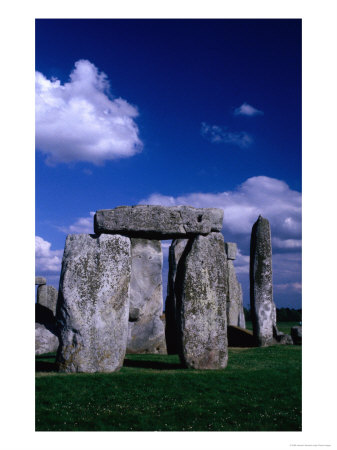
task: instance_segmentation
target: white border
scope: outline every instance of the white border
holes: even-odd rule
[[[214,446],[229,449],[288,449],[291,444],[312,446],[330,444],[334,449],[337,445],[336,432],[336,331],[336,237],[337,233],[336,206],[336,155],[337,9],[335,0],[322,0],[316,3],[305,0],[262,1],[238,0],[230,2],[209,0],[205,2],[172,1],[80,1],[62,0],[56,1],[14,1],[1,3],[1,31],[2,55],[1,84],[6,97],[2,111],[2,153],[4,157],[0,191],[4,194],[2,206],[4,216],[2,221],[3,253],[3,288],[1,340],[2,345],[1,400],[2,422],[1,447],[7,449],[42,450],[65,449],[108,449],[118,447],[128,448],[135,445],[141,449],[164,449],[179,446],[199,448]],[[304,342],[303,431],[295,433],[228,432],[178,433],[61,433],[34,433],[34,342],[26,337],[34,335],[30,324],[34,323],[34,311],[32,307],[34,264],[34,116],[34,18],[110,18],[303,18],[303,215],[304,221],[303,246],[303,318]]]

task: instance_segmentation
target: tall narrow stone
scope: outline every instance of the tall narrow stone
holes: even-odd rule
[[[131,239],[131,253],[132,257],[131,270],[130,293],[129,327],[128,332],[127,353],[166,353],[166,346],[165,339],[164,324],[160,317],[163,311],[162,280],[162,276],[163,256],[161,246],[161,242],[157,240],[135,239]]]
[[[234,243],[226,242],[225,246],[227,258],[226,265],[227,263],[228,284],[227,307],[227,324],[231,326],[238,326],[245,329],[245,321],[244,317],[243,304],[242,288],[237,278],[233,261],[236,259],[237,249],[237,245]]]
[[[227,279],[226,270],[226,260],[223,237],[221,233],[211,233],[206,236],[199,235],[194,239],[190,239],[179,262],[176,276],[175,289],[177,300],[177,313],[179,332],[180,357],[183,364],[188,367],[198,369],[220,369],[226,367],[228,358],[226,307]]]
[[[272,270],[272,254],[270,226],[269,221],[261,216],[252,227],[250,253],[250,302],[254,336],[258,346],[267,346],[273,344],[273,325],[276,320],[276,311],[273,299]]]
[[[241,295],[241,299],[242,299],[240,311],[239,316],[239,321],[238,326],[244,329],[246,328],[246,324],[244,310],[243,301],[242,290],[241,283],[240,285]]]
[[[169,249],[169,266],[167,290],[167,295],[165,305],[165,330],[167,349],[168,354],[178,354],[178,335],[176,311],[176,297],[174,289],[177,269],[179,261],[188,242],[188,239],[176,239],[173,240]]]
[[[56,313],[56,309],[58,294],[58,290],[56,289],[52,286],[44,284],[45,285],[39,285],[37,291],[37,303],[44,306],[52,311],[55,316]]]
[[[60,345],[57,356],[57,361],[60,371],[69,372],[112,372],[117,370],[122,366],[125,354],[127,341],[129,309],[129,292],[131,265],[130,248],[130,239],[119,235],[103,235],[99,237],[92,235],[67,235],[62,264],[58,304],[56,317],[59,329]]]

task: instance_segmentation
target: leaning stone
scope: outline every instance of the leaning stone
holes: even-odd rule
[[[188,367],[198,369],[221,369],[226,367],[228,358],[226,308],[227,276],[225,272],[226,260],[223,237],[221,233],[212,233],[207,236],[198,236],[188,242],[184,255],[179,261],[176,279],[177,311],[179,334],[180,357],[183,364]]]
[[[53,287],[54,286],[46,285],[40,285],[37,290],[37,303],[46,307],[52,311],[55,316],[56,313],[56,309],[58,294],[58,290]]]
[[[99,237],[94,235],[79,234],[67,236],[62,263],[59,297],[56,317],[59,329],[60,341],[60,346],[57,357],[57,363],[60,371],[67,372],[112,372],[117,370],[122,366],[125,354],[127,341],[129,309],[129,291],[131,266],[130,247],[130,239],[117,235],[113,236],[103,235]]]
[[[295,326],[291,328],[291,336],[295,345],[302,345],[302,326]]]
[[[56,352],[58,348],[59,344],[59,340],[56,334],[51,331],[44,325],[39,323],[35,323],[35,354],[38,355],[51,352]]]
[[[196,234],[208,234],[212,231],[221,231],[223,220],[223,210],[215,208],[196,208],[189,206],[175,206],[171,207],[147,205],[139,205],[137,206],[123,206],[110,210],[101,210],[97,211],[94,217],[94,229],[96,234],[106,233],[113,234],[120,234],[138,238],[151,239],[165,239],[184,238],[192,236]]]
[[[44,285],[46,284],[46,280],[45,278],[40,276],[36,276],[35,279],[35,285]]]
[[[227,328],[228,344],[229,347],[254,347],[255,345],[255,340],[253,334],[253,332],[237,326],[228,326]]]
[[[167,290],[167,295],[165,305],[165,330],[167,349],[168,354],[178,354],[178,336],[176,312],[176,305],[175,282],[177,269],[179,261],[185,249],[189,239],[176,239],[173,240],[169,249],[169,266]]]
[[[130,293],[129,327],[128,331],[127,353],[166,353],[166,348],[164,324],[160,317],[163,312],[162,279],[162,274],[163,256],[161,248],[161,242],[156,240],[135,239],[131,239],[131,253],[132,257],[131,270]]]
[[[258,346],[267,346],[273,344],[273,334],[274,316],[276,311],[273,300],[272,271],[272,252],[270,226],[268,220],[260,216],[253,226],[251,235],[250,258],[250,301],[254,336]]]

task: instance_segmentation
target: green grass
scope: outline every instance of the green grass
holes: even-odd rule
[[[177,431],[301,431],[301,346],[274,346],[269,348],[229,349],[229,361],[227,369],[214,371],[197,371],[180,368],[179,360],[176,355],[127,355],[124,367],[118,372],[110,374],[59,374],[53,371],[54,355],[44,355],[37,358],[37,370],[43,370],[36,373],[36,431],[45,431]]]

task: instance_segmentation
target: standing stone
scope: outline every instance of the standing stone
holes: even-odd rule
[[[40,276],[36,276],[35,279],[35,285],[45,285],[46,283],[46,278]]]
[[[175,288],[177,299],[177,313],[179,332],[180,357],[183,364],[188,367],[198,369],[220,369],[226,367],[228,358],[227,331],[226,308],[227,276],[225,272],[226,260],[223,237],[221,233],[212,233],[207,236],[199,236],[189,241],[183,255],[180,259],[176,276]]]
[[[236,259],[237,245],[234,243],[225,242],[225,246],[227,258],[226,264],[227,264],[228,283],[227,306],[227,325],[233,326],[237,326],[245,328],[245,321],[244,317],[243,304],[242,288],[237,278],[233,261]]]
[[[267,346],[273,344],[273,323],[276,319],[276,311],[273,299],[272,272],[272,254],[270,226],[269,221],[261,216],[252,227],[250,253],[250,301],[254,336],[258,346]]]
[[[40,323],[35,323],[35,354],[38,355],[51,352],[56,352],[58,348],[59,344],[59,340],[56,334],[49,329],[44,325]]]
[[[62,263],[58,304],[56,317],[59,329],[60,343],[57,359],[59,370],[65,372],[112,372],[117,370],[122,366],[125,354],[127,341],[129,309],[129,292],[131,265],[130,248],[130,239],[126,237],[105,235],[98,237],[94,235],[79,234],[67,236]]]
[[[246,328],[246,324],[244,311],[243,302],[242,302],[240,310],[239,318],[239,322],[238,326],[244,329]],[[242,288],[240,284],[241,294],[241,299],[242,297]]]
[[[101,210],[97,211],[94,217],[94,229],[96,234],[104,233],[119,234],[125,234],[131,237],[149,239],[168,239],[192,237],[196,234],[207,234],[213,231],[221,231],[223,222],[223,210],[218,208],[196,208],[189,206],[176,206],[170,207],[151,205],[138,205],[136,206],[122,206],[109,210]]]
[[[302,345],[302,326],[295,326],[291,328],[291,336],[295,345]]]
[[[46,307],[52,311],[55,316],[56,313],[56,309],[58,294],[58,290],[53,287],[53,286],[48,285],[44,284],[46,285],[39,285],[38,289],[37,290],[37,303]]]
[[[131,253],[132,257],[131,270],[130,293],[129,327],[128,331],[127,353],[166,353],[166,349],[164,324],[160,317],[163,311],[162,280],[162,274],[163,256],[160,241],[155,240],[135,239],[131,239]]]
[[[177,269],[179,261],[185,249],[189,239],[176,239],[173,240],[169,249],[169,266],[167,290],[167,295],[165,305],[165,330],[167,349],[168,354],[178,354],[178,335],[176,311],[176,307],[175,282]]]

